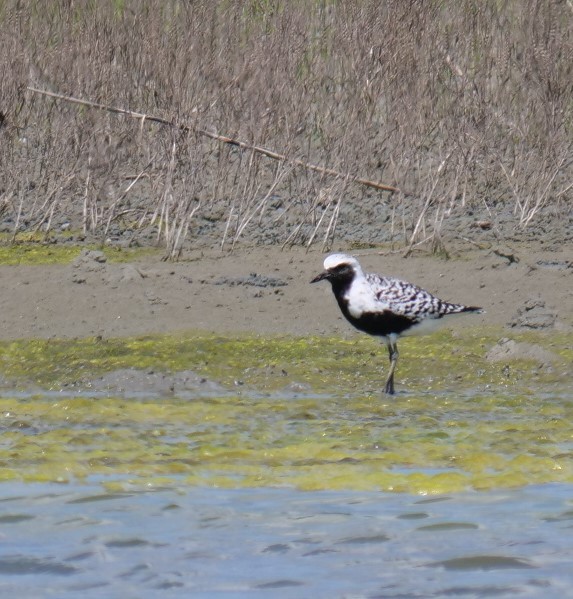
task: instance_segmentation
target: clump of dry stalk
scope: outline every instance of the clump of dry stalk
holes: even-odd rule
[[[9,59],[0,62],[0,225],[15,240],[21,231],[35,231],[45,236],[64,230],[101,239],[162,243],[171,259],[179,256],[185,244],[202,235],[229,249],[246,235],[260,243],[332,245],[335,234],[353,219],[373,225],[366,208],[375,201],[382,202],[389,220],[379,224],[380,238],[399,243],[409,252],[423,242],[443,249],[443,228],[450,217],[487,207],[492,217],[509,210],[516,228],[527,228],[549,210],[555,213],[571,204],[573,178],[573,12],[570,3],[538,0],[524,4],[518,0],[493,1],[314,3],[240,1],[126,0],[118,4],[54,0],[47,11],[43,2],[7,0],[0,15],[0,53]],[[27,91],[30,86],[159,117],[184,129],[49,99]],[[275,150],[290,159],[277,162],[247,148],[226,145],[196,132],[195,127]],[[392,197],[351,184],[353,176],[382,181],[402,190]],[[292,160],[322,165],[350,175],[342,180],[299,168]]]

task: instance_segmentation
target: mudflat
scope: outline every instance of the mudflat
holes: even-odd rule
[[[0,338],[4,340],[31,338],[78,338],[91,336],[116,337],[198,330],[227,335],[246,332],[254,334],[331,335],[350,336],[356,334],[341,316],[328,284],[310,285],[311,278],[322,270],[324,254],[318,250],[291,249],[282,251],[277,246],[244,246],[230,253],[208,248],[192,250],[178,263],[162,262],[160,256],[145,256],[126,263],[111,263],[104,252],[84,250],[72,263],[66,265],[0,266],[2,289],[0,296]],[[508,251],[468,249],[446,260],[425,253],[404,258],[402,254],[376,249],[349,251],[358,257],[366,271],[398,277],[419,285],[445,300],[481,306],[486,310],[484,314],[453,318],[447,322],[451,328],[492,326],[519,329],[570,331],[573,327],[573,249],[564,246],[548,250],[522,243]],[[348,251],[342,246],[334,251]]]

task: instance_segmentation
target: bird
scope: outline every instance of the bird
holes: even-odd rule
[[[313,278],[311,283],[327,280],[331,283],[333,292],[340,309],[345,318],[357,329],[372,336],[384,338],[389,353],[390,365],[384,388],[385,393],[391,395],[395,394],[394,375],[399,355],[397,341],[400,336],[432,332],[442,321],[443,317],[463,313],[483,313],[482,307],[450,303],[442,300],[416,285],[399,279],[364,272],[355,256],[339,253],[328,255],[324,261],[324,271]]]

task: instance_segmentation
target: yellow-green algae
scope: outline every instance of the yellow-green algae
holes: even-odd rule
[[[71,262],[80,255],[84,249],[104,249],[108,262],[125,262],[130,261],[139,256],[148,255],[159,252],[158,248],[123,248],[112,246],[102,246],[67,243],[49,243],[30,240],[12,243],[0,238],[0,265],[33,265],[66,264]]]
[[[108,475],[150,484],[239,486],[293,486],[303,489],[368,489],[424,493],[439,493],[559,481],[573,482],[573,397],[569,381],[571,353],[566,336],[535,337],[559,357],[550,369],[531,362],[489,364],[483,356],[497,338],[469,332],[453,340],[449,333],[402,341],[398,377],[399,395],[385,398],[379,392],[386,360],[384,349],[367,337],[346,341],[340,339],[244,336],[228,338],[190,333],[179,337],[160,336],[129,339],[57,341],[22,341],[0,344],[0,374],[10,382],[0,400],[0,479],[62,480]],[[229,388],[218,397],[128,399],[120,397],[73,397],[74,382],[91,379],[120,367],[170,372],[190,369]],[[31,383],[53,392],[19,396],[6,390]]]

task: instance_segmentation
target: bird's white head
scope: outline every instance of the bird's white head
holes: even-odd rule
[[[311,283],[317,282],[325,279],[330,280],[334,285],[334,281],[343,279],[350,282],[356,275],[363,274],[358,260],[354,257],[346,254],[330,254],[324,261],[324,271],[313,279]]]
[[[328,270],[332,270],[343,265],[348,265],[355,269],[360,267],[358,260],[353,256],[345,254],[339,253],[335,253],[337,254],[332,254],[326,257],[324,261],[324,269],[328,271]]]

